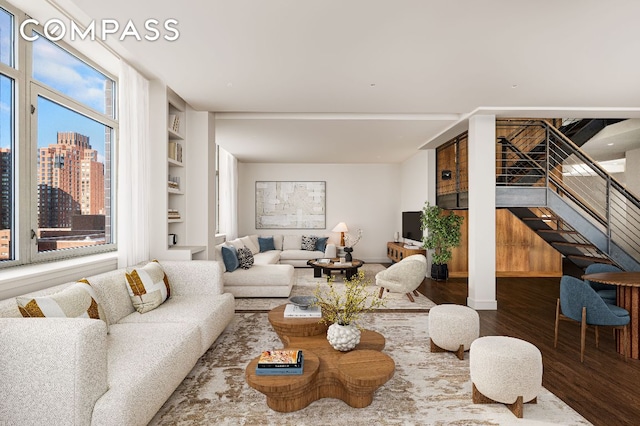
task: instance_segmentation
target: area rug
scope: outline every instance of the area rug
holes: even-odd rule
[[[419,312],[376,312],[365,315],[362,323],[366,328],[378,331],[386,337],[385,352],[393,358],[396,364],[395,374],[388,382],[376,391],[371,406],[359,409],[352,408],[340,400],[327,398],[311,403],[308,407],[292,413],[278,413],[267,407],[265,396],[247,385],[244,376],[246,365],[263,350],[282,347],[280,341],[270,327],[265,313],[236,313],[231,324],[207,353],[201,358],[188,376],[152,420],[151,425],[293,425],[297,426],[332,425],[499,425],[586,425],[591,424],[546,389],[539,394],[537,404],[524,404],[524,419],[517,419],[503,404],[473,404],[471,400],[471,384],[469,376],[469,354],[465,352],[465,360],[459,360],[451,353],[429,353],[428,314]]]
[[[385,292],[386,306],[381,309],[404,310],[415,310],[427,312],[429,308],[436,305],[430,300],[422,295],[414,298],[416,302],[411,302],[406,295],[398,293]],[[321,278],[314,278],[312,268],[295,268],[294,275],[294,285],[292,289],[291,296],[303,295],[313,295],[314,291],[318,285],[326,285],[327,280],[324,274]],[[236,311],[267,311],[282,304],[287,303],[287,298],[236,298]],[[380,264],[365,264],[359,269],[365,273],[365,279],[371,282],[369,287],[370,297],[378,297],[379,287],[375,285],[375,275],[379,272],[386,268]],[[339,273],[335,275],[335,282],[338,289],[344,288],[344,275]]]

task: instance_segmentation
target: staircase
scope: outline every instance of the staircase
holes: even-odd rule
[[[595,262],[614,264],[626,270],[640,270],[640,201],[583,152],[571,139],[545,120],[498,120],[496,130],[497,139],[496,206],[508,209],[541,237],[578,266],[583,267]],[[579,124],[571,123],[564,130],[574,135],[580,135],[581,144],[585,143],[584,137],[600,126],[608,125],[607,120],[580,120]]]

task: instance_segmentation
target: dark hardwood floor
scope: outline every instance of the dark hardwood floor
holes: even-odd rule
[[[559,291],[559,278],[499,278],[497,284],[497,295],[498,309],[494,311],[479,311],[480,321],[480,335],[506,335],[523,339],[532,343],[540,349],[543,359],[543,386],[553,393],[595,425],[631,425],[640,424],[640,361],[631,359],[625,362],[624,357],[615,351],[613,333],[610,328],[600,328],[600,347],[596,348],[593,328],[588,329],[584,363],[580,363],[580,325],[575,321],[561,321],[558,348],[553,348],[555,309]],[[436,303],[449,303],[466,304],[467,292],[467,279],[452,279],[446,282],[437,282],[426,278],[418,290]],[[579,276],[580,271],[565,265],[565,274]]]

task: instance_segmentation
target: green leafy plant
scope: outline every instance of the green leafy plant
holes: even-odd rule
[[[452,259],[452,248],[456,247],[460,244],[461,234],[461,227],[463,220],[463,216],[458,216],[451,212],[447,214],[438,206],[431,206],[427,201],[423,208],[421,216],[421,230],[427,230],[427,235],[423,237],[423,247],[429,250],[433,250],[432,257],[433,263],[438,265],[445,264]]]
[[[344,279],[345,289],[344,293],[339,290],[336,285],[334,276],[330,277],[326,285],[322,284],[318,284],[314,293],[317,300],[314,304],[321,307],[323,318],[322,316],[321,322],[328,324],[336,323],[342,325],[346,325],[353,324],[357,326],[357,321],[362,313],[369,312],[380,307],[384,307],[386,302],[384,298],[379,298],[367,290],[367,287],[372,284],[370,279],[365,279],[365,275],[363,271],[359,271],[349,279]]]

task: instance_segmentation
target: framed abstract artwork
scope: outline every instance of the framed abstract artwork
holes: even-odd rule
[[[326,229],[325,215],[326,207],[326,181],[255,181],[256,229]]]

